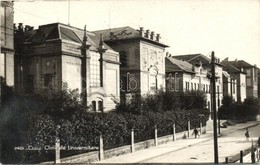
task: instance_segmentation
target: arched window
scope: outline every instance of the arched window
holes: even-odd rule
[[[103,113],[103,101],[98,101],[98,111],[102,111]]]
[[[96,101],[92,101],[92,110],[95,111],[96,111]]]

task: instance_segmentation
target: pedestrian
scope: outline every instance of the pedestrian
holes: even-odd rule
[[[248,130],[247,128],[246,130],[246,134],[245,132],[246,140],[249,141],[250,135],[249,131]]]
[[[196,139],[198,135],[198,130],[195,128],[193,132],[195,136]]]

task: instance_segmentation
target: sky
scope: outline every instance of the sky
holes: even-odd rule
[[[244,60],[253,65],[255,64],[260,68],[260,0],[56,0],[36,1],[15,0],[14,5],[14,23],[23,23],[32,26],[37,29],[39,25],[48,24],[58,22],[66,24],[83,29],[85,24],[88,31],[92,31],[127,26],[137,29],[144,26],[144,30],[149,30],[161,34],[161,41],[165,44],[170,46],[166,51],[173,55],[191,54],[200,53],[209,57],[213,50],[216,56],[222,60],[227,57],[231,60]]]

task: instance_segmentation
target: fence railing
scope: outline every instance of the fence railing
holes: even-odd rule
[[[240,152],[240,156],[239,160],[234,163],[259,163],[260,161],[260,146],[256,146],[258,145],[256,143],[255,145],[252,139],[251,151],[245,155],[244,153],[245,152],[241,150]],[[229,163],[229,159],[227,156],[225,159],[225,163],[227,164]]]
[[[135,131],[133,128],[131,131],[130,137],[132,142],[128,145],[119,147],[107,150],[104,150],[104,140],[102,135],[100,135],[99,142],[99,147],[98,151],[96,151],[84,154],[81,154],[65,158],[61,158],[60,153],[60,143],[59,139],[56,140],[55,157],[54,163],[78,163],[84,159],[83,157],[92,157],[90,158],[85,158],[84,162],[89,160],[89,162],[94,161],[103,160],[103,159],[112,157],[118,155],[134,152],[141,149],[148,148],[152,146],[157,146],[160,144],[166,143],[170,141],[175,141],[178,139],[190,138],[192,134],[190,133],[194,130],[190,128],[190,121],[188,121],[187,124],[187,130],[182,132],[176,133],[176,128],[174,123],[172,126],[172,134],[166,135],[167,136],[158,137],[158,130],[157,126],[154,126],[154,138],[152,139],[146,140],[141,142],[135,143]],[[200,121],[199,129],[200,130],[198,130],[200,134],[206,133],[206,127],[207,126],[203,127],[201,122]],[[49,163],[51,162],[45,162],[41,164]]]

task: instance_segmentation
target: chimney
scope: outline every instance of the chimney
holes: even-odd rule
[[[160,40],[160,34],[157,34],[156,37],[156,41],[159,42]]]
[[[142,38],[144,36],[144,32],[143,27],[140,27],[139,33]]]
[[[25,25],[25,26],[24,30],[27,31],[29,31],[30,27],[29,25]]]
[[[14,28],[12,29],[17,30],[16,24],[14,22],[13,27]]]
[[[35,27],[31,26],[29,28],[30,31],[34,30],[34,28]]]
[[[148,38],[150,37],[150,30],[146,30],[146,34],[145,37]]]
[[[19,23],[18,29],[19,31],[23,31],[24,30],[23,27],[23,23]]]
[[[153,40],[154,40],[154,31],[152,31],[150,35],[150,39]]]

